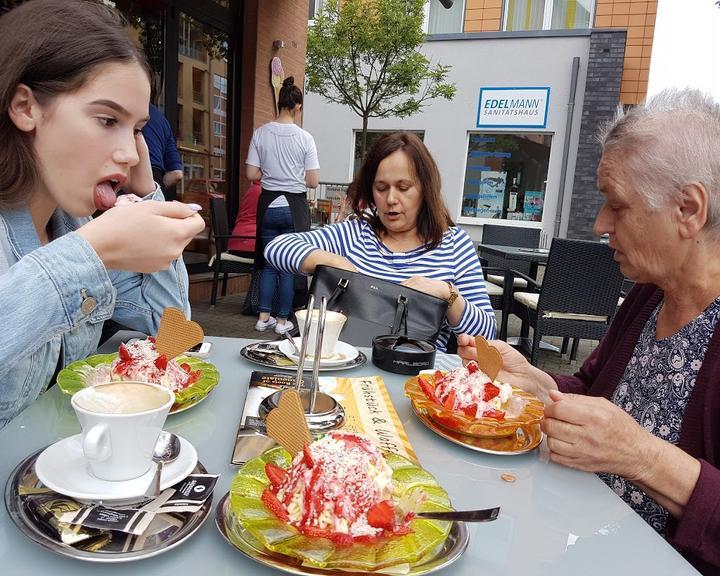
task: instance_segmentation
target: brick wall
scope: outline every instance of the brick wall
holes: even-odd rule
[[[614,116],[619,100],[625,50],[626,34],[624,30],[605,31],[595,30],[591,36],[585,92],[574,179],[567,237],[582,239],[595,239],[592,233],[592,227],[597,213],[602,203],[602,198],[596,187],[596,172],[600,157],[600,147],[596,139],[599,127]]]
[[[276,56],[281,59],[285,76],[294,76],[296,85],[303,88],[307,41],[308,0],[297,0],[290,2],[283,0],[248,0],[244,2],[243,57],[243,72],[241,94],[242,99],[240,148],[241,160],[241,194],[250,186],[244,175],[246,157],[253,130],[275,118],[275,104],[273,88],[270,82],[271,75],[270,66],[271,59]],[[273,49],[273,40],[282,40],[285,46],[278,50]]]
[[[623,28],[627,30],[627,38],[621,88],[620,101],[625,104],[636,104],[644,102],[647,94],[648,82],[657,7],[657,0],[650,1],[640,0],[596,0],[596,7],[594,24],[595,28]]]

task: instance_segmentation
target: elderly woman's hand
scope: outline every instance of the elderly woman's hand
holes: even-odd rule
[[[502,356],[503,366],[497,376],[498,380],[534,394],[544,402],[548,402],[548,391],[557,389],[555,382],[548,374],[531,365],[521,353],[502,340],[493,340],[488,343],[498,350]],[[457,352],[465,364],[471,360],[477,360],[477,351],[475,345],[475,338],[465,334],[457,336],[458,348]]]
[[[657,454],[655,438],[644,429],[626,412],[605,398],[562,393],[556,390],[549,393],[551,402],[545,407],[545,418],[540,424],[546,435],[551,459],[559,464],[585,471],[614,473],[636,482],[642,482],[644,473],[651,469]]]

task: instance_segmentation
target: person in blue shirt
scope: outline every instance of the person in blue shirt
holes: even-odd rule
[[[204,228],[204,221],[192,207],[178,202],[166,202],[152,178],[148,150],[140,130],[147,120],[150,95],[149,73],[144,57],[129,38],[117,13],[103,4],[73,0],[33,0],[0,16],[0,309],[3,313],[0,334],[0,429],[48,387],[59,369],[96,351],[103,323],[110,318],[132,329],[155,335],[164,309],[170,305],[189,313],[187,272],[180,257],[185,246]],[[137,201],[115,206],[120,188]]]
[[[183,177],[183,166],[181,158],[176,146],[176,141],[169,122],[162,112],[151,103],[149,109],[149,119],[142,129],[143,136],[148,147],[153,176],[155,181],[159,183],[164,194],[166,200],[176,200],[176,187]]]

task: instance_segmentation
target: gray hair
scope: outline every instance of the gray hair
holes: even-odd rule
[[[650,99],[646,104],[630,108],[627,112],[619,109],[615,118],[602,129],[599,138],[604,153],[619,155],[627,176],[638,193],[645,197],[650,207],[658,209],[666,205],[686,185],[693,182],[701,183],[708,192],[708,221],[705,227],[712,227],[720,223],[720,106],[709,96],[697,90],[687,89],[666,89]]]

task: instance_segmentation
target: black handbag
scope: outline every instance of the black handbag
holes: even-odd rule
[[[324,296],[328,298],[327,309],[343,313],[348,318],[341,334],[341,341],[358,346],[370,346],[374,337],[381,335],[398,334],[435,343],[445,320],[447,309],[447,301],[434,296],[385,280],[325,265],[317,265],[310,288],[310,294],[315,295],[315,308],[319,306],[320,297]]]

